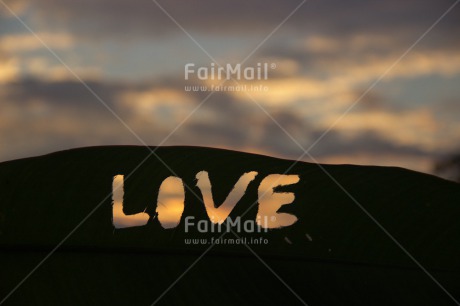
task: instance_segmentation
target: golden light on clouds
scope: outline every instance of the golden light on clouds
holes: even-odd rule
[[[348,114],[337,121],[342,113],[333,114],[323,117],[322,124],[325,128],[335,123],[337,129],[344,133],[344,135],[355,135],[363,131],[370,131],[379,134],[383,137],[391,140],[400,145],[404,144],[406,145],[413,144],[428,148],[433,148],[435,136],[439,131],[439,125],[431,113],[427,110],[410,111],[397,113],[385,111],[353,112]]]
[[[268,91],[254,91],[248,93],[256,100],[264,105],[287,105],[302,99],[310,100],[319,99],[323,99],[343,90],[344,91],[348,88],[345,83],[340,80],[330,80],[326,81],[305,77],[289,77],[291,78],[275,79],[271,79],[263,82],[264,86],[268,86]],[[236,97],[244,101],[250,101],[250,99],[245,92],[232,92]],[[243,84],[253,84],[253,82],[240,82]]]
[[[33,51],[39,49],[44,49],[45,47],[42,42],[42,41],[48,46],[53,49],[67,49],[73,47],[75,42],[74,38],[68,33],[54,33],[50,32],[44,33],[39,32],[35,35],[31,34],[22,34],[8,35],[0,36],[0,45],[2,50],[6,52],[12,52],[10,53],[25,51]],[[40,39],[36,38],[37,35]]]
[[[339,49],[341,44],[340,43],[337,39],[333,38],[326,37],[320,36],[312,36],[307,38],[303,44],[303,47],[307,50],[312,52],[316,52],[320,53],[325,52],[335,52]]]
[[[17,79],[20,70],[18,64],[18,59],[14,58],[10,58],[2,59],[0,56],[0,85],[8,83]]]
[[[192,110],[194,106],[194,101],[192,97],[178,90],[163,88],[151,89],[144,91],[129,91],[121,95],[119,99],[120,108],[121,107],[134,113],[138,116],[162,121],[166,124],[173,124],[178,121]]]

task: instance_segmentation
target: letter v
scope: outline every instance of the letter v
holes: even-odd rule
[[[202,194],[203,200],[208,216],[213,223],[223,223],[235,206],[245,193],[250,182],[254,180],[258,173],[254,171],[245,173],[241,176],[230,192],[225,200],[220,206],[216,207],[212,194],[210,179],[207,171],[200,171],[196,176],[197,182],[197,186],[200,190]]]

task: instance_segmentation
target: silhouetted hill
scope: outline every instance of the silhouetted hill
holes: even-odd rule
[[[19,289],[5,301],[5,305],[50,305],[151,304],[211,245],[185,244],[186,239],[210,239],[223,235],[215,233],[184,232],[185,216],[195,216],[196,220],[207,219],[205,208],[192,192],[202,196],[194,178],[199,171],[208,170],[216,203],[221,203],[243,173],[256,170],[258,174],[230,215],[234,218],[243,214],[257,199],[257,189],[262,179],[269,174],[298,174],[301,181],[276,191],[295,193],[293,204],[283,206],[280,211],[294,214],[299,219],[294,225],[261,233],[240,233],[242,237],[267,239],[269,244],[249,245],[305,302],[311,305],[453,305],[452,301],[358,205],[363,207],[456,298],[460,297],[460,185],[433,176],[399,168],[343,165],[318,165],[281,159],[226,150],[195,147],[161,147],[109,146],[76,149],[0,164],[0,300],[86,217],[93,212]],[[301,302],[243,245],[216,245],[166,294],[159,300],[159,304],[239,304],[294,305]],[[172,175],[171,170],[180,177],[193,191],[186,189],[185,209],[180,224],[175,229],[163,229],[155,216],[159,186],[164,179]],[[146,226],[115,230],[112,224],[112,178],[117,175],[125,175],[124,212],[128,214],[148,212],[152,217]],[[254,205],[242,219],[255,220],[258,205]],[[348,195],[326,174],[324,169],[343,187]],[[223,238],[236,238],[231,232]]]

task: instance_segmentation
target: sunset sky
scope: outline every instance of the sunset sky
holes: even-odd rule
[[[286,0],[282,1],[242,0],[159,1],[95,0],[0,0],[0,162],[77,147],[100,145],[194,145],[226,148],[296,159],[308,148],[312,147],[310,153],[318,162],[388,165],[398,166],[431,173],[434,160],[460,150],[460,6],[454,0],[350,1]],[[210,85],[212,81],[184,78],[184,66],[191,62],[197,67],[210,67],[215,59],[219,65],[236,64],[246,59],[244,66],[253,67],[260,63],[270,63],[267,80],[226,81],[225,85],[264,85],[268,91],[229,92],[191,92],[184,90],[187,85]],[[313,161],[307,155],[303,161]]]

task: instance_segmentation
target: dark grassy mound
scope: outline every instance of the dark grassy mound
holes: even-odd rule
[[[210,245],[186,245],[183,239],[216,237],[220,234],[184,233],[182,221],[176,229],[163,230],[155,217],[144,227],[114,230],[111,219],[112,213],[111,193],[113,176],[119,174],[129,175],[142,161],[141,166],[125,182],[125,212],[130,213],[147,212],[154,216],[159,185],[173,170],[196,194],[202,195],[195,185],[195,174],[203,169],[209,172],[216,202],[220,204],[243,172],[258,171],[258,175],[230,216],[239,216],[257,201],[257,186],[266,175],[286,172],[300,175],[300,182],[282,190],[296,193],[294,204],[283,206],[282,211],[295,214],[300,220],[292,226],[262,234],[240,234],[248,239],[262,237],[269,240],[269,244],[249,246],[309,305],[454,305],[453,301],[401,250],[317,164],[297,163],[291,169],[292,161],[232,151],[192,147],[160,147],[153,156],[148,148],[117,146],[78,149],[0,164],[0,300],[97,206],[101,204],[91,215],[27,281],[5,301],[5,305],[148,305],[154,302]],[[323,165],[324,169],[361,205],[456,298],[460,297],[460,185],[432,176],[398,168],[339,165]],[[301,302],[243,245],[219,245],[214,247],[160,300],[158,304],[237,304],[294,305]],[[206,218],[205,206],[187,189],[184,216],[194,216],[198,219]],[[258,211],[255,204],[243,218],[254,219]],[[230,232],[223,238],[235,238]],[[171,168],[166,167],[157,156]]]

